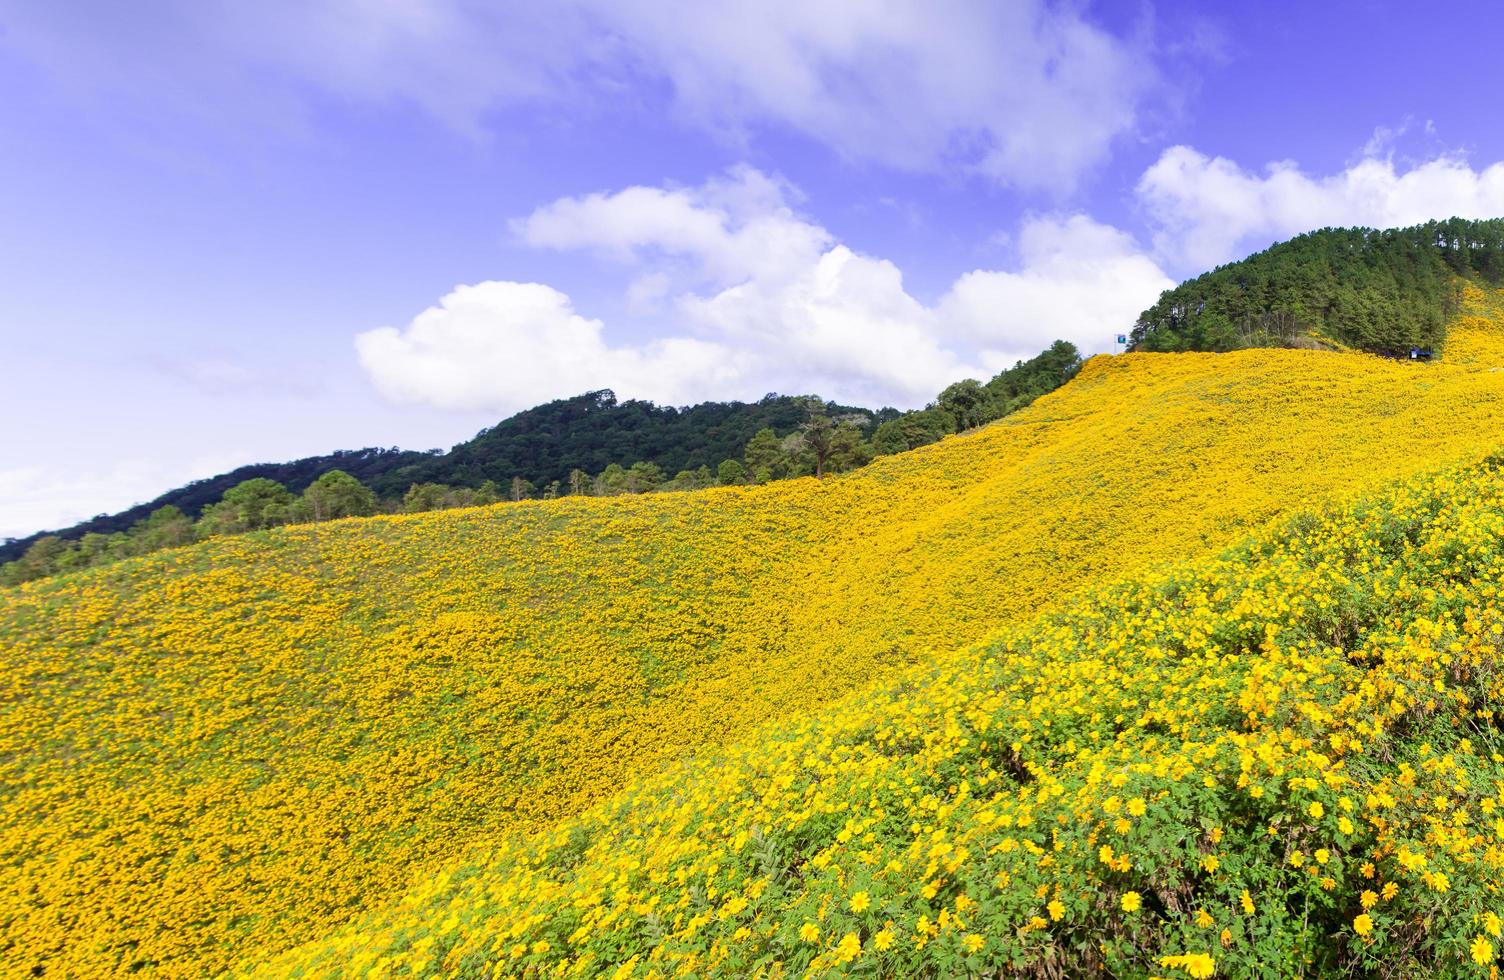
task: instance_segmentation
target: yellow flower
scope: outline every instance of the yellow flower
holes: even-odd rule
[[[842,938],[836,948],[835,953],[839,963],[849,963],[861,954],[861,945],[858,936],[853,932],[848,932]]]
[[[1495,947],[1485,936],[1480,935],[1475,938],[1470,947],[1470,951],[1473,961],[1480,965],[1487,965],[1495,960]]]
[[[1187,954],[1185,955],[1163,956],[1159,961],[1161,967],[1182,969],[1191,977],[1197,980],[1205,980],[1215,975],[1215,960],[1210,954]]]
[[[1378,901],[1378,896],[1373,890],[1364,890],[1360,896],[1360,904],[1364,910],[1371,910]]]
[[[1203,869],[1210,873],[1217,872],[1220,863],[1219,858],[1215,855],[1207,855],[1202,858],[1201,865]]]
[[[1483,915],[1483,927],[1488,934],[1495,937],[1499,937],[1501,932],[1501,920],[1499,916],[1493,912],[1489,911]]]
[[[1320,820],[1325,814],[1323,805],[1318,801],[1311,803],[1308,809],[1309,815],[1314,819]]]
[[[852,894],[850,900],[850,906],[853,912],[860,913],[866,910],[870,907],[870,900],[868,892],[864,890]]]
[[[1140,817],[1144,815],[1146,811],[1146,805],[1145,800],[1141,797],[1135,797],[1128,802],[1127,809],[1130,814],[1135,817]]]
[[[967,936],[964,942],[966,948],[970,953],[975,953],[981,950],[985,943],[984,937],[974,933]]]
[[[1130,913],[1138,911],[1141,906],[1141,899],[1139,894],[1135,891],[1128,891],[1122,896],[1120,904],[1123,911]]]
[[[1399,890],[1397,883],[1391,881],[1384,885],[1381,892],[1381,897],[1386,901],[1393,899]]]
[[[1318,864],[1324,866],[1330,859],[1330,852],[1325,848],[1320,848],[1315,851],[1314,856]]]
[[[1065,906],[1057,899],[1048,903],[1047,908],[1050,918],[1054,921],[1059,921],[1063,919],[1066,911]]]
[[[805,943],[813,943],[817,941],[819,937],[819,927],[812,923],[807,921],[800,927],[799,936]]]
[[[874,935],[873,940],[873,944],[876,949],[880,951],[885,951],[892,947],[895,938],[891,927],[885,927]]]
[[[1339,830],[1344,834],[1352,834],[1355,828],[1352,822],[1346,815],[1339,817],[1338,824]]]
[[[1196,914],[1196,923],[1198,927],[1205,928],[1212,926],[1216,920],[1204,909],[1199,909]]]
[[[1364,913],[1357,916],[1353,922],[1353,927],[1357,934],[1365,938],[1369,936],[1373,929],[1373,920],[1368,914]]]

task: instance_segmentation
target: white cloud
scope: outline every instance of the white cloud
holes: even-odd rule
[[[642,344],[612,343],[602,322],[577,314],[569,297],[546,285],[497,281],[459,288],[402,329],[384,327],[356,338],[361,364],[387,397],[448,408],[510,411],[596,387],[668,403],[758,396],[767,391],[814,392],[852,404],[920,406],[955,379],[987,376],[1001,364],[1033,355],[1056,338],[1070,339],[1088,353],[1104,350],[1170,282],[1126,234],[1080,215],[1033,219],[1019,233],[1019,270],[969,272],[932,308],[909,294],[894,263],[854,251],[792,208],[793,188],[744,166],[695,188],[633,188],[555,201],[512,225],[519,238],[538,247],[593,250],[624,264],[632,278],[625,291],[628,306],[658,305],[670,335]]]
[[[745,389],[749,395],[755,390],[813,391],[847,403],[916,405],[924,403],[950,382],[982,371],[943,344],[943,332],[932,313],[904,290],[900,271],[892,263],[853,252],[839,244],[818,256],[810,267],[788,280],[751,280],[708,297],[686,296],[679,303],[689,322],[709,330],[735,349],[757,351],[758,380]]]
[[[961,277],[940,304],[940,314],[953,328],[965,331],[989,353],[988,363],[1005,363],[1032,355],[1056,339],[1067,339],[1087,353],[1111,350],[1115,332],[1125,332],[1140,312],[1152,304],[1162,291],[1174,285],[1155,262],[1142,253],[1131,235],[1078,214],[1065,217],[1038,217],[1025,222],[1017,240],[1023,267],[1018,271],[975,270]]]
[[[954,164],[1015,185],[1062,187],[1104,157],[1111,140],[1133,128],[1139,103],[1156,82],[1145,47],[1111,35],[1088,22],[1077,7],[1026,0],[998,4],[951,0],[874,4],[852,0],[819,3],[779,0],[750,5],[713,5],[684,0],[609,0],[590,4],[593,13],[619,36],[641,70],[669,79],[680,111],[711,126],[735,129],[759,122],[779,122],[853,157],[909,169]]]
[[[1368,156],[1339,173],[1319,177],[1306,174],[1293,161],[1270,163],[1260,176],[1223,157],[1210,157],[1190,147],[1178,146],[1167,149],[1139,180],[1136,194],[1156,228],[1153,238],[1156,253],[1182,271],[1199,272],[1296,234],[1328,226],[1397,227],[1454,216],[1481,218],[1504,216],[1504,162],[1477,171],[1459,156],[1443,156],[1399,170],[1392,159]]]
[[[562,396],[609,387],[628,397],[647,395],[673,404],[694,399],[699,393],[734,382],[741,358],[723,347],[684,337],[661,340],[636,348],[613,348],[604,340],[602,322],[585,318],[574,312],[569,297],[543,284],[490,281],[458,288],[417,316],[405,330],[382,328],[359,335],[355,340],[360,363],[384,395],[398,402],[425,403],[452,410],[485,409],[515,410]]]
[[[684,122],[737,142],[765,125],[799,133],[852,158],[911,170],[960,169],[1021,186],[1063,188],[1104,158],[1113,140],[1131,131],[1145,102],[1159,84],[1146,40],[1119,37],[1090,22],[1076,3],[896,0],[878,5],[858,0],[767,0],[754,4],[708,4],[691,0],[564,0],[552,4],[443,0],[420,3],[361,0],[270,0],[254,4],[158,0],[116,13],[105,5],[82,16],[65,4],[38,4],[7,11],[8,45],[84,91],[130,91],[159,106],[167,101],[200,118],[241,118],[302,101],[309,86],[355,101],[411,103],[458,129],[480,134],[494,110],[522,102],[603,111],[671,111]]]
[[[562,198],[513,223],[513,232],[530,245],[555,249],[589,249],[626,261],[684,262],[683,274],[724,286],[752,277],[763,281],[786,280],[800,274],[834,241],[828,230],[798,218],[788,201],[798,194],[783,182],[747,166],[738,166],[696,188],[667,189],[635,186],[614,193]]]

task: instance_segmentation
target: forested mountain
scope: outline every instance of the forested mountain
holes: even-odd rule
[[[1383,354],[1407,356],[1412,349],[1440,350],[1447,322],[1458,307],[1462,279],[1476,279],[1495,286],[1504,280],[1504,219],[1472,220],[1453,218],[1403,229],[1329,228],[1302,235],[1237,262],[1225,265],[1163,293],[1158,302],[1140,315],[1131,335],[1131,349],[1143,351],[1223,351],[1247,347],[1339,345]]]
[[[741,457],[747,442],[761,429],[770,428],[780,435],[792,432],[807,414],[799,398],[769,394],[756,403],[710,402],[682,409],[638,400],[619,402],[609,389],[555,401],[518,413],[445,452],[368,448],[278,463],[253,464],[183,486],[117,514],[99,516],[53,533],[66,540],[77,540],[90,533],[105,534],[126,531],[158,509],[171,504],[193,519],[235,486],[257,477],[275,481],[296,494],[326,473],[341,469],[384,498],[401,497],[415,482],[477,488],[487,481],[504,486],[518,476],[541,488],[556,480],[564,483],[575,468],[595,475],[612,463],[651,462],[668,474],[705,465],[713,469],[724,459]],[[874,411],[830,404],[831,414],[860,417],[864,436],[873,425],[897,416],[897,410]],[[19,558],[31,544],[47,535],[43,532],[0,544],[0,563]]]
[[[770,428],[781,435],[790,432],[805,420],[806,412],[797,398],[770,394],[756,402],[708,402],[681,409],[639,400],[618,401],[613,391],[606,389],[552,402],[518,413],[444,454],[408,459],[365,482],[381,496],[401,496],[413,483],[435,483],[476,488],[487,479],[503,486],[519,475],[540,488],[556,481],[566,484],[573,469],[596,475],[612,463],[652,462],[668,475],[705,466],[714,469],[722,460],[740,458],[747,443],[760,429]],[[832,415],[858,415],[866,420],[864,428],[899,413],[829,404]]]

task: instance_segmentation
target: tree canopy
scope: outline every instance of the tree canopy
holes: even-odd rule
[[[1453,218],[1402,229],[1328,228],[1306,234],[1214,270],[1163,293],[1157,303],[1140,315],[1131,335],[1131,349],[1146,351],[1225,351],[1244,347],[1319,345],[1323,340],[1376,353],[1405,356],[1412,348],[1439,349],[1444,341],[1446,324],[1459,305],[1461,280],[1473,277],[1495,285],[1504,279],[1504,219],[1468,220]]]

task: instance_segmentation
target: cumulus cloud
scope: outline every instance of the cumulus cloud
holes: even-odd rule
[[[514,233],[530,245],[558,250],[589,249],[626,262],[681,262],[681,273],[724,286],[747,279],[786,280],[801,273],[834,241],[828,230],[800,218],[790,205],[797,192],[782,181],[747,166],[738,166],[698,187],[671,189],[635,186],[610,194],[599,193],[560,199],[511,224]]]
[[[236,117],[299,101],[310,85],[351,100],[410,103],[462,130],[482,133],[495,110],[522,103],[662,112],[733,141],[751,138],[764,126],[798,132],[854,159],[916,170],[955,168],[1019,186],[1064,188],[1105,156],[1112,141],[1130,131],[1159,82],[1146,39],[1116,36],[1086,18],[1080,5],[1045,0],[898,2],[771,0],[755,4],[708,4],[687,0],[565,0],[551,4],[441,0],[422,3],[373,3],[354,0],[271,0],[254,4],[176,0],[149,0],[149,14],[97,5],[84,17],[62,4],[36,4],[7,11],[8,43],[67,81],[89,89],[138,91],[157,103],[219,102],[200,116]]]
[[[1017,238],[1022,267],[1017,271],[976,270],[961,276],[940,304],[940,315],[952,328],[964,332],[987,351],[990,364],[1031,356],[1057,338],[1069,340],[1088,353],[1107,350],[1115,332],[1126,330],[1138,314],[1174,284],[1129,234],[1081,215],[1036,217],[1026,221]]]
[[[611,347],[604,338],[602,322],[577,315],[567,295],[538,283],[490,281],[457,288],[415,318],[404,331],[388,327],[361,334],[355,339],[359,361],[382,393],[396,402],[427,403],[444,409],[516,409],[582,391],[611,387],[628,396],[649,395],[669,403],[688,402],[705,391],[738,381],[742,356],[726,348],[687,337],[662,339],[639,347]]]
[[[989,376],[1001,363],[1033,355],[1056,338],[1070,339],[1088,353],[1104,350],[1170,282],[1125,233],[1078,215],[1034,218],[1017,235],[1021,265],[1014,271],[977,270],[962,277],[938,303],[929,306],[909,293],[894,263],[853,250],[794,209],[795,189],[752,168],[740,167],[695,188],[633,188],[554,201],[513,224],[514,234],[534,247],[594,251],[624,265],[631,280],[624,293],[629,307],[660,307],[670,333],[647,343],[611,342],[605,324],[576,312],[568,295],[537,283],[490,282],[460,287],[402,329],[387,326],[356,338],[360,362],[388,398],[449,408],[509,411],[592,388],[611,387],[623,395],[673,403],[728,397],[753,398],[769,390],[810,391],[858,404],[920,406],[953,380]]]
[[[1166,150],[1141,178],[1135,191],[1155,229],[1153,240],[1156,253],[1182,271],[1200,271],[1302,232],[1329,226],[1403,226],[1451,216],[1487,218],[1504,216],[1504,162],[1475,171],[1461,156],[1442,156],[1400,170],[1389,157],[1368,156],[1339,173],[1314,177],[1289,160],[1269,164],[1262,174],[1251,172],[1224,157],[1211,157],[1185,145]]]

